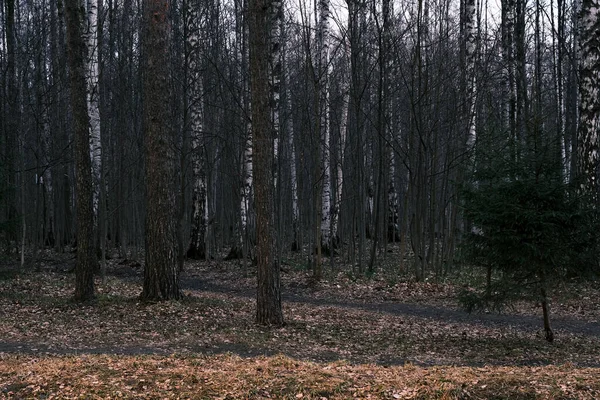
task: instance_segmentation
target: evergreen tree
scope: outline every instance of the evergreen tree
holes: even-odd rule
[[[487,167],[479,170],[477,184],[465,191],[465,216],[473,225],[464,243],[465,254],[470,262],[487,267],[489,272],[487,288],[483,292],[465,291],[460,298],[468,310],[491,306],[500,306],[516,299],[528,299],[541,302],[546,339],[552,343],[554,337],[549,315],[549,290],[557,283],[565,280],[570,276],[597,271],[597,261],[598,239],[594,231],[598,227],[596,210],[587,208],[575,189],[564,183],[560,173],[561,164],[553,165],[543,160],[513,164],[496,160]]]

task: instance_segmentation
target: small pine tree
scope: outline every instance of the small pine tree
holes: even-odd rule
[[[515,299],[528,299],[540,302],[543,310],[545,337],[549,342],[553,341],[554,335],[550,325],[548,291],[557,283],[574,274],[579,275],[598,272],[598,263],[595,256],[598,245],[597,229],[598,225],[597,212],[579,197],[576,190],[564,183],[551,165],[532,170],[526,166],[513,168],[490,168],[479,173],[480,181],[465,191],[465,217],[473,225],[463,244],[467,260],[474,264],[486,266],[489,270],[487,289],[480,291],[464,291],[461,296],[462,303],[470,311],[477,308],[503,305]],[[491,271],[496,271],[497,278],[490,280]]]

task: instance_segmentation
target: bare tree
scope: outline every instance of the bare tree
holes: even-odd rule
[[[19,127],[20,111],[17,79],[16,52],[15,2],[14,0],[7,0],[4,4],[4,8],[6,44],[6,60],[3,71],[5,67],[3,83],[3,95],[6,106],[4,114],[3,141],[2,190],[5,194],[3,201],[3,218],[7,223],[7,250],[11,247],[10,242],[14,240],[17,244],[16,233],[17,220],[16,195],[16,174],[15,170],[16,166],[15,152]]]
[[[318,55],[315,81],[317,85],[316,94],[317,98],[318,128],[320,147],[320,171],[319,176],[321,187],[320,216],[320,240],[317,244],[324,253],[328,254],[333,252],[333,245],[331,233],[332,226],[331,191],[331,166],[330,137],[329,102],[329,81],[330,59],[330,0],[318,0],[319,17],[317,29],[317,37]]]
[[[144,30],[143,34],[144,74],[143,82],[145,146],[146,169],[145,173],[146,193],[145,254],[144,284],[141,298],[145,300],[163,300],[178,299],[182,296],[179,287],[179,272],[177,267],[176,246],[174,171],[175,166],[174,141],[174,133],[169,122],[169,110],[164,101],[169,98],[170,83],[169,64],[169,43],[171,30],[169,16],[169,0],[144,0]]]
[[[254,191],[256,202],[256,237],[257,243],[256,254],[258,266],[257,312],[256,317],[257,323],[265,325],[283,325],[283,316],[281,304],[279,263],[276,258],[274,213],[273,166],[273,129],[269,103],[270,96],[269,83],[272,79],[269,75],[269,26],[274,22],[270,18],[270,7],[278,7],[273,1],[265,0],[251,0],[249,4],[249,30],[252,115],[252,124],[254,159]]]
[[[77,0],[69,0],[65,2],[67,26],[68,53],[70,72],[70,82],[71,106],[73,115],[75,134],[75,141],[74,153],[76,168],[75,192],[77,204],[77,253],[75,299],[81,301],[89,300],[94,297],[94,284],[93,273],[97,266],[94,244],[94,217],[92,204],[93,192],[89,146],[90,135],[85,72],[85,44],[82,34],[82,21],[81,6]]]
[[[187,256],[194,259],[204,259],[206,255],[206,237],[208,214],[207,187],[204,159],[203,126],[203,92],[201,68],[201,39],[200,22],[201,18],[200,3],[192,0],[186,3],[188,8],[185,22],[187,26],[186,32],[187,94],[188,98],[187,109],[189,122],[189,132],[191,136],[191,149],[193,180],[192,216],[191,237],[189,247],[187,251]]]

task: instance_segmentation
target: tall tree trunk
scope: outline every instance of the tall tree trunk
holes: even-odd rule
[[[283,315],[281,306],[280,277],[279,265],[276,257],[274,219],[274,199],[272,166],[273,162],[273,128],[271,123],[269,103],[269,84],[271,80],[269,76],[269,47],[268,28],[272,22],[269,18],[270,7],[277,7],[271,0],[250,0],[249,7],[249,28],[251,88],[253,146],[255,154],[254,165],[255,169],[254,192],[256,200],[256,233],[257,247],[256,252],[258,267],[257,307],[256,322],[262,325],[283,325]]]
[[[77,253],[75,291],[74,298],[79,301],[89,300],[94,297],[94,281],[93,274],[97,266],[97,261],[94,246],[94,231],[93,192],[89,146],[90,135],[88,114],[85,69],[85,44],[82,34],[82,24],[81,5],[78,0],[67,0],[65,4],[66,8],[67,38],[68,44],[67,48],[70,73],[70,93],[75,133],[74,138],[74,153],[76,172],[75,194],[77,206]]]
[[[175,165],[174,142],[174,133],[169,123],[169,110],[164,100],[169,99],[170,78],[169,73],[169,45],[170,39],[169,0],[144,0],[144,27],[142,43],[144,58],[144,77],[143,81],[145,148],[146,166],[145,176],[146,192],[145,266],[142,299],[151,301],[177,299],[181,297],[179,286],[179,272],[177,266],[176,248],[174,171]]]
[[[476,58],[477,35],[476,22],[476,0],[463,0],[464,9],[462,14],[464,19],[462,32],[464,44],[464,80],[465,84],[464,105],[464,117],[467,118],[467,130],[466,149],[469,153],[474,146],[476,138],[475,121],[475,108],[476,86],[475,64]]]
[[[517,148],[520,148],[528,138],[529,129],[529,101],[526,51],[527,53],[526,32],[526,0],[516,0],[516,15],[514,28],[516,77],[516,98],[517,140]]]
[[[242,183],[240,193],[240,221],[241,225],[238,234],[237,242],[230,253],[230,258],[243,258],[246,254],[247,250],[250,250],[247,242],[249,241],[250,213],[253,202],[254,195],[253,188],[253,141],[253,126],[248,125],[246,132],[246,139],[244,143],[242,170]],[[251,103],[248,99],[248,107],[251,108]]]
[[[600,0],[582,0],[579,23],[580,27],[579,42],[580,46],[579,85],[579,118],[578,143],[579,173],[582,179],[583,191],[591,196],[593,203],[597,205],[600,152],[598,137],[600,133],[600,97],[598,93],[600,86],[600,48],[598,40],[600,29]]]
[[[363,109],[363,100],[366,90],[366,73],[367,69],[366,54],[364,46],[361,42],[361,37],[365,28],[366,12],[364,3],[358,3],[351,1],[348,5],[348,32],[350,44],[350,74],[349,101],[348,136],[354,149],[353,166],[352,170],[356,191],[349,196],[353,201],[352,236],[353,240],[358,236],[358,242],[356,246],[352,246],[352,261],[357,261],[359,273],[363,273],[363,258],[366,240],[365,211],[366,195],[364,173],[364,151],[365,113]],[[355,259],[355,249],[357,249],[358,260]]]
[[[557,136],[559,139],[563,178],[566,183],[570,178],[570,163],[571,153],[570,142],[567,137],[566,126],[566,112],[564,72],[565,71],[564,64],[566,46],[565,33],[565,0],[557,0],[556,13],[557,11],[556,29],[553,29],[553,37],[554,73],[554,88],[556,95],[556,99],[557,119],[556,123],[557,129]],[[555,27],[554,16],[555,7],[550,7],[552,22],[552,26]]]
[[[249,230],[251,227],[251,214],[254,196],[253,189],[253,133],[250,115],[252,106],[250,92],[248,74],[249,48],[249,26],[246,15],[249,7],[248,0],[245,0],[243,10],[244,20],[240,27],[238,36],[240,64],[241,86],[242,93],[241,100],[243,111],[242,125],[243,124],[244,139],[241,158],[241,172],[240,201],[239,208],[240,212],[239,227],[235,233],[234,243],[226,259],[245,258],[251,250]]]
[[[502,48],[505,71],[504,81],[505,91],[504,101],[505,107],[504,111],[505,119],[505,124],[509,131],[508,140],[513,161],[517,160],[517,122],[516,113],[517,93],[515,71],[515,46],[514,41],[516,0],[502,0]]]
[[[388,35],[390,11],[390,4],[388,0],[384,0],[382,6],[383,22],[380,24],[378,19],[376,19],[378,34],[378,44],[379,48],[378,57],[379,72],[377,88],[377,117],[376,121],[377,137],[377,156],[378,154],[377,177],[375,187],[374,223],[373,238],[369,264],[368,268],[370,273],[374,271],[377,251],[380,239],[386,240],[381,230],[383,215],[386,213],[382,211],[387,200],[384,203],[383,189],[387,186],[384,182],[384,169],[388,140],[387,130],[388,78],[389,40]],[[376,5],[373,1],[373,13],[376,14]]]
[[[317,72],[318,110],[318,118],[319,122],[318,129],[319,135],[321,160],[320,161],[321,196],[320,243],[321,249],[324,254],[328,254],[333,251],[331,233],[331,182],[329,114],[329,64],[330,60],[329,51],[329,39],[330,0],[318,0],[319,19],[317,28],[318,64]]]
[[[282,70],[281,49],[282,34],[283,12],[283,7],[282,0],[273,0],[271,3],[269,19],[269,43],[270,47],[269,60],[269,101],[272,130],[273,146],[273,158],[272,165],[273,183],[276,189],[276,202],[274,203],[277,213],[274,217],[277,224],[275,230],[281,232],[282,214],[282,201],[280,179],[280,165],[279,160],[281,127],[280,126],[280,103]],[[277,235],[276,240],[277,255],[276,260],[280,261],[283,235]]]
[[[395,139],[393,135],[392,118],[393,113],[392,98],[392,78],[394,61],[391,55],[392,51],[393,16],[393,6],[392,2],[388,0],[384,0],[382,4],[383,28],[383,35],[382,48],[383,54],[380,61],[384,66],[381,72],[383,76],[382,78],[383,90],[382,94],[383,124],[385,142],[385,155],[387,174],[387,196],[386,200],[387,206],[387,228],[385,234],[386,251],[388,241],[395,242],[399,240],[398,197],[395,181],[396,175],[396,155],[392,148]]]
[[[200,30],[201,6],[199,2],[192,0],[187,2],[186,26],[186,41],[187,95],[188,99],[189,131],[191,138],[191,152],[193,179],[193,185],[191,237],[187,252],[187,256],[193,259],[206,259],[206,239],[208,206],[207,195],[207,183],[204,159],[203,126],[203,93],[201,67],[201,34]]]
[[[552,343],[554,339],[554,333],[551,327],[550,321],[549,304],[549,300],[547,294],[547,285],[545,273],[542,268],[542,270],[540,273],[540,288],[541,300],[543,315],[543,321],[545,334],[545,338],[548,342]]]
[[[340,243],[339,223],[342,201],[342,197],[344,181],[344,167],[346,144],[348,126],[350,102],[350,92],[349,83],[350,77],[345,74],[342,78],[342,115],[340,120],[339,135],[337,150],[336,174],[335,200],[332,211],[332,239],[335,244]],[[344,55],[347,51],[347,47],[344,43]]]
[[[298,184],[296,162],[296,149],[294,141],[294,133],[295,135],[291,103],[291,98],[289,88],[289,80],[287,80],[286,89],[286,107],[288,111],[287,124],[287,135],[290,158],[290,179],[292,202],[292,226],[293,236],[291,249],[293,251],[297,251],[301,250],[300,236],[300,232],[298,188]]]
[[[7,250],[10,251],[11,247],[10,243],[14,240],[16,247],[17,239],[16,176],[16,167],[17,141],[19,129],[20,115],[19,97],[18,93],[16,59],[16,39],[15,16],[15,0],[6,0],[5,5],[6,59],[6,93],[7,97],[4,101],[7,103],[5,129],[5,137],[2,150],[3,154],[3,175],[2,190],[6,193],[3,197],[5,215],[3,216],[6,221],[8,221]]]
[[[102,5],[102,0],[86,0],[86,5],[87,13],[85,21],[84,37],[87,45],[87,57],[86,61],[87,73],[87,104],[90,123],[90,155],[92,167],[93,189],[93,207],[96,225],[99,214],[100,188],[102,161],[101,120],[100,121],[99,100],[100,89],[99,82],[99,69],[100,49],[98,42],[99,10]]]

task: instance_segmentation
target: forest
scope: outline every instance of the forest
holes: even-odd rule
[[[17,398],[353,398],[598,398],[600,394],[600,216],[598,212],[600,168],[600,1],[591,0],[0,0],[0,397]]]

